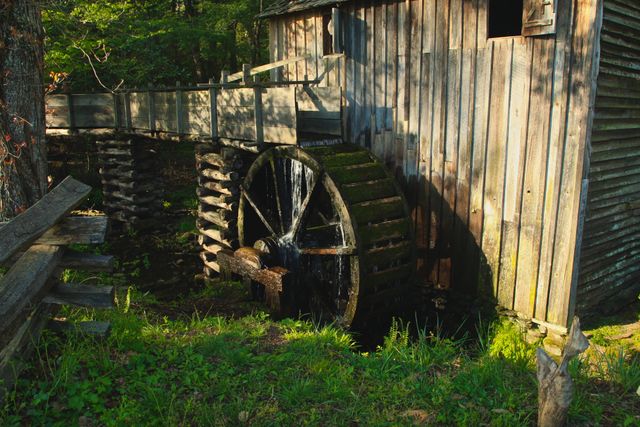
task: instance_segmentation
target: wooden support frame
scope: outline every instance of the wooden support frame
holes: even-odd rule
[[[149,118],[148,125],[151,132],[156,132],[156,121],[155,96],[150,83],[147,94],[148,95],[147,99],[149,114]]]
[[[210,121],[210,135],[213,141],[218,137],[218,132],[217,109],[217,90],[214,85],[214,80],[212,77],[209,81],[210,88],[209,89],[209,99]]]
[[[178,80],[176,83],[175,99],[176,105],[176,128],[177,126],[176,132],[178,135],[182,135],[185,133],[183,104],[183,91],[181,88],[181,84]]]

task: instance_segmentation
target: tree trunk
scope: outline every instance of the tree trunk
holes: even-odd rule
[[[43,33],[39,8],[37,0],[0,0],[0,221],[16,216],[43,196],[47,189],[47,171],[45,137],[44,86],[43,77]]]

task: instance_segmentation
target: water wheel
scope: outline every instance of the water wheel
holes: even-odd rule
[[[283,271],[290,273],[287,280],[275,292],[277,301],[273,301],[274,292],[266,292],[273,305],[286,315],[309,313],[317,320],[330,322],[347,327],[365,327],[374,319],[387,317],[409,298],[410,277],[415,266],[412,227],[407,204],[393,177],[367,150],[354,145],[340,144],[302,149],[296,146],[278,146],[267,150],[258,156],[249,169],[242,185],[238,211],[238,237],[241,248],[235,253],[236,257],[253,257],[253,267],[276,275]],[[270,284],[253,282],[257,289]]]

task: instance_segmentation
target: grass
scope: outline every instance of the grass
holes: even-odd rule
[[[479,327],[478,337],[453,340],[425,330],[410,334],[411,325],[395,324],[378,350],[368,353],[357,349],[353,337],[344,331],[299,320],[274,321],[261,312],[235,319],[194,313],[191,317],[172,320],[148,308],[157,304],[153,297],[122,285],[118,293],[119,306],[110,312],[67,308],[62,314],[72,320],[109,320],[114,324],[111,336],[104,341],[86,337],[44,334],[31,367],[11,392],[0,414],[1,425],[267,425],[405,425],[422,424],[515,426],[535,424],[537,399],[533,347],[525,342],[517,327],[506,321]],[[570,425],[639,425],[636,390],[639,381],[640,366],[623,355],[596,365],[607,367],[598,372],[586,358],[572,364],[571,370],[576,382],[576,396],[570,412]],[[197,299],[218,291],[209,289],[191,297]],[[240,286],[229,282],[220,288],[227,292]]]

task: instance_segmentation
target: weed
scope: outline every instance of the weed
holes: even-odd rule
[[[523,333],[512,321],[506,319],[493,324],[489,333],[492,335],[491,339],[491,343],[488,347],[488,354],[493,357],[503,358],[513,363],[524,366],[531,365],[535,358],[535,346],[529,344],[524,340]]]

